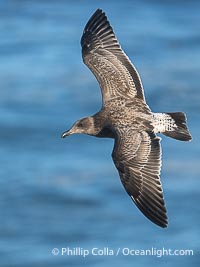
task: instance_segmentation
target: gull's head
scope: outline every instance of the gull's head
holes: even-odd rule
[[[63,133],[61,136],[63,138],[64,138],[70,135],[75,134],[82,134],[95,135],[97,134],[95,129],[94,122],[94,118],[92,117],[87,117],[82,119],[81,119],[75,122],[71,128]]]

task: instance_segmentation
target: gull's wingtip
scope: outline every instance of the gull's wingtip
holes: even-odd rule
[[[104,12],[103,11],[101,8],[97,8],[95,12],[93,13],[106,13]]]

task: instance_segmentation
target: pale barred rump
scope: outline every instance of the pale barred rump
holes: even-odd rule
[[[152,124],[154,128],[154,133],[162,133],[165,135],[178,140],[185,141],[190,141],[192,138],[187,127],[186,122],[186,115],[182,112],[177,112],[173,113],[153,113],[153,122]]]
[[[152,122],[154,129],[154,133],[163,133],[167,131],[172,131],[176,129],[177,127],[175,121],[171,116],[166,113],[153,113],[153,124]]]

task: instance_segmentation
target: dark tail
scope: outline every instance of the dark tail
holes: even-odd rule
[[[178,140],[185,141],[189,141],[193,138],[192,137],[187,127],[186,122],[186,115],[182,112],[177,112],[175,113],[165,113],[167,114],[171,117],[172,121],[171,122],[173,125],[175,122],[175,126],[174,126],[168,131],[161,132],[165,135]]]

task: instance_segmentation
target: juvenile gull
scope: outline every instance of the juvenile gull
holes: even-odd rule
[[[82,133],[98,137],[111,138],[115,139],[112,157],[126,191],[134,202],[144,215],[154,223],[162,227],[167,227],[168,222],[160,178],[161,162],[161,153],[160,138],[156,136],[156,133],[162,133],[167,136],[183,141],[187,141],[191,140],[191,136],[186,125],[186,118],[185,114],[181,112],[171,113],[152,113],[145,100],[141,79],[136,69],[121,48],[110,25],[105,14],[102,10],[98,9],[92,16],[86,25],[81,39],[82,53],[84,63],[88,66],[95,76],[99,83],[102,95],[102,109],[94,115],[78,120],[70,129],[62,134],[63,138],[72,134],[78,134]]]

